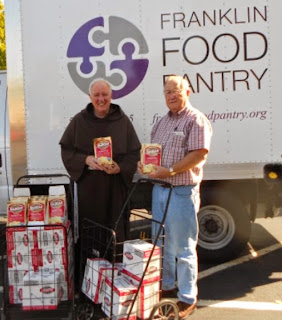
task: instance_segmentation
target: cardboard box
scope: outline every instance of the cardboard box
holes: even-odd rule
[[[12,270],[8,269],[9,292],[9,303],[12,304],[21,304],[22,302],[23,279],[28,270]]]
[[[49,310],[56,309],[64,293],[61,283],[62,283],[63,279],[62,273],[58,271],[38,271],[40,272],[29,271],[24,277],[23,295],[22,302],[22,306],[23,310]]]
[[[156,278],[151,278],[143,281],[138,293],[137,300],[137,317],[141,319],[145,319],[149,318],[151,311],[156,304],[160,301],[159,296],[160,298],[160,277],[154,277]],[[127,280],[138,288],[140,283],[140,282],[130,276],[123,271],[122,276],[127,279]]]
[[[25,250],[15,249],[7,252],[8,269],[13,270],[28,270],[32,269],[37,266],[35,264],[34,266],[33,256],[31,256],[35,253],[30,253],[28,249],[26,248]]]
[[[112,277],[112,273],[114,272],[114,277],[118,276],[118,267],[113,267],[111,263],[105,259],[99,258],[95,258],[93,259],[87,259],[84,276],[82,286],[82,292],[87,296],[95,303],[102,303],[103,299],[103,296],[105,292],[104,286],[104,282],[106,277]]]
[[[125,273],[135,279],[136,281],[140,281],[145,271],[146,265],[151,254],[154,245],[143,240],[135,239],[137,240],[130,240],[124,242],[123,255],[123,261],[124,269]],[[155,278],[160,277],[161,266],[160,253],[160,248],[156,246],[152,256],[145,274],[144,280],[151,278]]]
[[[23,294],[23,285],[9,285],[9,303],[12,304],[22,304]]]
[[[19,250],[23,250],[30,249],[35,247],[37,242],[37,232],[26,227],[10,227],[6,229],[6,237],[7,251],[11,251],[15,249]]]
[[[112,281],[110,278],[106,278],[105,283],[105,293],[104,298],[102,304],[102,309],[107,316],[111,317],[111,305],[112,307],[112,319],[117,320],[126,320],[135,296],[137,292],[136,286],[132,285],[128,280],[121,276],[119,276],[114,279],[113,288],[113,299],[111,299],[112,289]],[[137,302],[135,302],[131,311],[129,319],[131,320],[135,320],[136,316]]]
[[[63,226],[17,227],[9,227],[6,231],[8,270],[9,300],[11,304],[22,302],[23,276],[29,271],[46,271],[53,272],[57,270],[61,272],[63,277],[62,283],[64,300],[72,299],[73,291],[73,270],[74,266],[73,259],[73,242],[72,233],[70,227],[70,223]]]

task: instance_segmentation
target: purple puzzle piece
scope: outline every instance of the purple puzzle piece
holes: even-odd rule
[[[126,57],[126,60],[113,61],[110,66],[111,70],[116,68],[124,71],[127,77],[127,82],[123,88],[117,91],[115,90],[112,91],[112,95],[113,99],[116,99],[125,96],[128,92],[132,92],[142,81],[146,73],[149,63],[149,59],[140,59],[132,60],[132,56],[135,50],[135,47],[133,43],[128,42],[123,45],[122,50]]]
[[[101,16],[84,24],[74,35],[70,42],[67,53],[67,57],[82,57],[83,61],[80,66],[80,70],[85,74],[89,74],[93,70],[93,66],[90,61],[90,57],[97,56],[102,56],[104,53],[104,48],[96,48],[90,45],[88,38],[89,32],[95,27],[99,26],[104,27],[104,20]]]

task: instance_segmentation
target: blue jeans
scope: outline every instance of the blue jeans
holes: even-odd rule
[[[197,214],[200,206],[199,185],[195,186],[177,186],[173,188],[165,222],[165,240],[163,262],[163,270],[162,289],[169,290],[178,287],[178,300],[191,304],[196,303],[198,291],[197,287],[198,265],[197,254],[196,250],[198,235],[198,227]],[[153,195],[152,210],[153,218],[158,221],[162,221],[170,189],[161,187],[160,185],[155,185],[153,189]],[[158,231],[153,223],[152,234],[155,235]]]

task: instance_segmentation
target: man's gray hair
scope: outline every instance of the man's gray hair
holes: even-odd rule
[[[174,81],[178,82],[178,83],[182,89],[183,88],[185,90],[190,90],[189,84],[187,80],[180,76],[174,75],[172,75],[168,77],[165,83],[165,84],[169,82],[170,81]]]

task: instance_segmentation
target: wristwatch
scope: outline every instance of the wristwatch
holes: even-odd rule
[[[174,176],[176,173],[173,168],[174,167],[169,167],[170,176]]]

